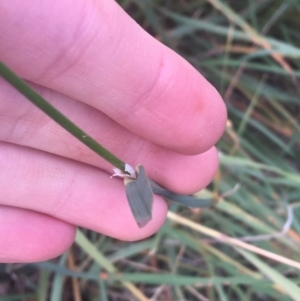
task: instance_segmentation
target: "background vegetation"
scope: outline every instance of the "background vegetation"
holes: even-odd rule
[[[125,243],[85,230],[79,230],[74,247],[55,261],[26,265],[0,265],[0,289],[6,292],[0,300],[77,300],[152,300],[231,301],[268,300],[285,301],[300,300],[300,210],[298,204],[300,197],[300,90],[300,1],[296,0],[179,0],[126,0],[119,1],[126,11],[150,33],[184,57],[215,85],[225,99],[229,114],[227,129],[218,146],[221,157],[220,169],[213,183],[200,195],[210,195],[220,201],[213,209],[197,210],[171,205],[167,222],[155,236],[136,243]]]

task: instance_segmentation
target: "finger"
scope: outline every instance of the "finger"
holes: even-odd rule
[[[6,205],[33,210],[50,215],[71,224],[81,226],[123,240],[135,240],[144,238],[156,232],[165,220],[167,209],[165,202],[160,197],[154,196],[153,213],[153,219],[144,228],[139,229],[133,217],[128,205],[125,194],[125,189],[122,181],[118,179],[112,179],[104,172],[94,167],[28,148],[2,143],[0,145],[0,180],[1,194],[0,201],[2,205]]]
[[[28,210],[4,206],[0,206],[0,238],[0,262],[5,263],[16,263],[44,261],[58,256],[68,249],[72,243],[75,237],[76,227],[47,215]]]
[[[87,105],[69,98],[61,94],[34,84],[34,88],[65,114],[103,145],[123,160],[133,166],[140,164],[145,166],[148,176],[165,187],[175,192],[187,194],[193,193],[207,186],[212,179],[218,167],[218,156],[216,150],[213,148],[204,153],[194,156],[182,155],[148,141],[134,134],[118,124],[99,111]],[[103,169],[112,174],[112,166],[107,163],[54,122],[42,112],[36,108],[20,94],[6,83],[0,80],[0,140],[27,146],[83,162]]]
[[[134,133],[163,146],[185,154],[195,154],[206,151],[213,146],[223,133],[226,120],[226,112],[224,104],[216,90],[193,68],[179,56],[143,31],[114,1],[70,0],[43,1],[33,0],[30,6],[20,0],[11,5],[11,0],[1,1],[0,36],[0,53],[3,60],[24,78],[58,91],[88,104],[100,110]]]

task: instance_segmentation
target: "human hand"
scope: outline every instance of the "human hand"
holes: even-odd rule
[[[161,185],[177,193],[190,194],[202,189],[212,180],[218,165],[217,151],[213,146],[223,133],[226,120],[226,109],[218,93],[201,75],[179,56],[147,34],[113,1],[72,0],[38,1],[5,0],[0,2],[0,59],[18,74],[29,82],[32,87],[83,129],[113,153],[132,166],[143,164],[149,177]],[[82,144],[35,107],[2,79],[0,79],[0,238],[0,262],[18,262],[39,261],[54,257],[65,251],[73,241],[77,225],[123,240],[137,240],[147,237],[159,229],[166,217],[167,207],[163,199],[155,194],[153,206],[153,219],[146,227],[139,229],[128,206],[123,181],[110,178],[112,167]]]

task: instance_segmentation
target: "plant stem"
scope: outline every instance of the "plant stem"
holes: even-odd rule
[[[65,116],[61,113],[36,92],[24,81],[20,78],[12,71],[2,62],[0,60],[0,75],[16,89],[35,105],[70,133],[88,147],[114,166],[125,172],[125,163],[110,152],[77,126]]]

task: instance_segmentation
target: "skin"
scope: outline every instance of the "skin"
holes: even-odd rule
[[[149,35],[138,25],[112,0],[99,1],[87,0],[51,0],[45,1],[1,0],[0,5],[0,59],[17,73],[56,107],[107,148],[123,160],[133,166],[143,164],[149,177],[161,185],[177,193],[191,194],[205,187],[212,179],[218,167],[218,156],[214,146],[224,131],[227,116],[224,104],[220,96],[210,83],[182,58]],[[153,219],[146,227],[139,229],[134,220],[127,203],[123,182],[119,179],[111,179],[112,167],[52,121],[0,78],[0,238],[0,262],[25,262],[45,260],[59,255],[73,243],[77,225],[123,240],[133,241],[145,238],[158,230],[165,221],[167,210],[166,204],[160,196],[154,196]]]

